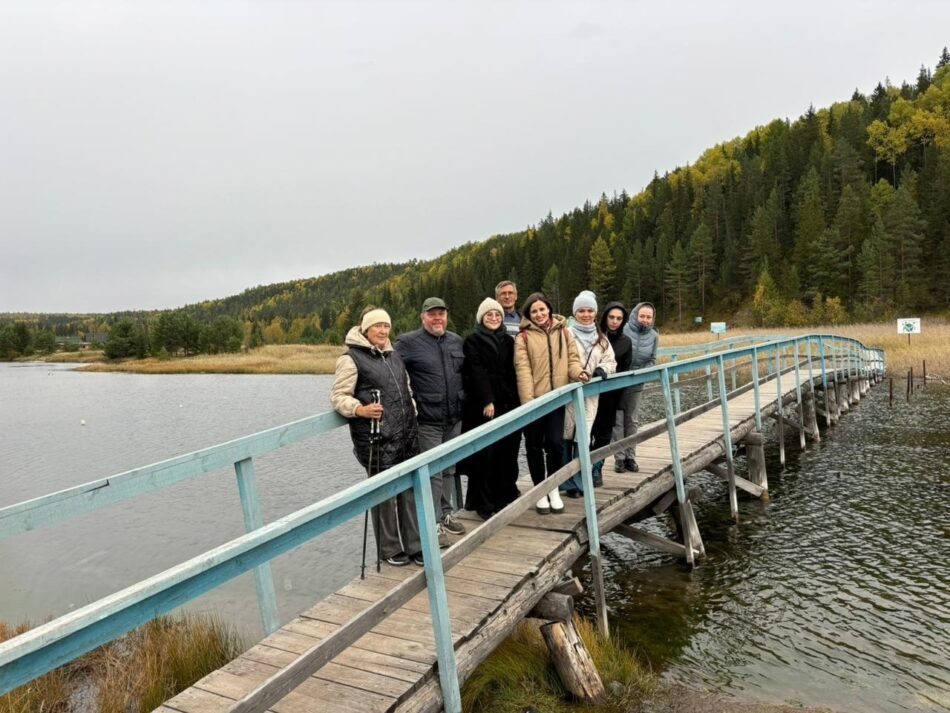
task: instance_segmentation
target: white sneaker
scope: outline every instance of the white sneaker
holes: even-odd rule
[[[536,505],[536,509],[539,514],[547,514],[551,512],[551,509],[549,501],[549,497],[546,495],[538,501]]]
[[[564,512],[564,505],[557,488],[548,495],[551,512],[556,514]]]

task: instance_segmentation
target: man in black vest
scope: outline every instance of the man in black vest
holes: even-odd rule
[[[461,425],[463,389],[461,371],[464,358],[462,337],[447,330],[448,314],[445,302],[437,297],[429,297],[423,304],[421,315],[422,328],[400,336],[395,345],[395,349],[402,359],[409,374],[418,414],[420,451],[426,451],[460,435]],[[449,488],[444,487],[444,483],[453,483],[455,477],[453,468],[432,476],[431,483],[440,535],[465,533],[465,526],[452,516],[453,508]],[[440,537],[440,545],[448,545],[447,537]]]

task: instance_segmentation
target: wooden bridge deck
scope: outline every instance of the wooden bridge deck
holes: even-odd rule
[[[445,573],[459,677],[463,681],[586,551],[587,533],[582,499],[566,499],[563,514],[538,515],[532,507]],[[425,590],[389,616],[270,709],[279,713],[328,712],[436,711],[442,707],[439,680],[435,670],[436,654],[427,596]],[[357,579],[307,610],[218,671],[213,672],[157,709],[163,713],[208,713],[226,711],[236,701],[419,570],[413,565],[397,569],[383,564],[381,573]],[[604,466],[604,486],[595,490],[600,532],[606,532],[638,514],[675,486],[668,437],[665,431],[638,444],[639,473],[614,473],[609,457]],[[717,406],[676,427],[684,475],[694,473],[724,456],[721,408]],[[751,389],[729,400],[732,443],[738,443],[754,426],[754,395]],[[763,416],[776,412],[777,395],[774,377],[761,380],[761,409]],[[471,513],[462,512],[470,532],[482,522]],[[787,396],[795,393],[794,375],[781,383]]]

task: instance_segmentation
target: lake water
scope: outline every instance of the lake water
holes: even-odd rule
[[[780,469],[774,444],[767,446],[771,503],[740,498],[741,525],[731,524],[724,486],[700,475],[705,494],[697,512],[708,556],[696,569],[611,534],[603,540],[611,621],[621,638],[642,653],[668,680],[747,699],[829,706],[846,712],[950,710],[950,572],[946,528],[950,526],[950,392],[929,388],[909,403],[900,398],[889,408],[885,388],[880,387],[802,454],[790,437],[785,470]],[[329,376],[156,376],[78,373],[57,365],[0,365],[0,507],[328,410]],[[46,529],[0,540],[0,619],[41,621],[96,599],[244,533],[233,470],[228,469]],[[266,522],[330,495],[364,476],[352,455],[346,429],[283,449],[254,462]],[[283,620],[359,575],[361,517],[276,560],[273,566]],[[253,634],[258,631],[254,582],[249,574],[199,600],[191,607],[217,611]],[[659,416],[655,395],[645,399],[646,416]]]
[[[668,680],[694,687],[712,688],[738,698],[829,707],[843,711],[950,711],[950,389],[929,386],[908,403],[902,395],[889,407],[886,383],[881,385],[829,430],[822,429],[822,441],[800,452],[796,436],[788,437],[785,470],[781,469],[775,437],[766,447],[771,503],[740,496],[740,525],[731,523],[726,487],[711,477],[698,476],[705,492],[697,514],[708,556],[697,569],[609,534],[604,540],[611,621],[624,641],[644,654]]]

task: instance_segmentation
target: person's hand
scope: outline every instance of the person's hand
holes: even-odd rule
[[[367,404],[357,407],[355,414],[360,417],[372,419],[380,419],[383,414],[383,406],[379,402],[374,404]]]
[[[483,414],[485,417],[490,419],[494,417],[495,413],[495,408],[493,404],[494,403],[490,403],[483,408]]]
[[[580,382],[586,383],[590,380],[590,376],[586,371],[582,371],[578,378]]]
[[[598,366],[594,371],[593,376],[603,379],[607,379],[607,373],[603,368]]]

